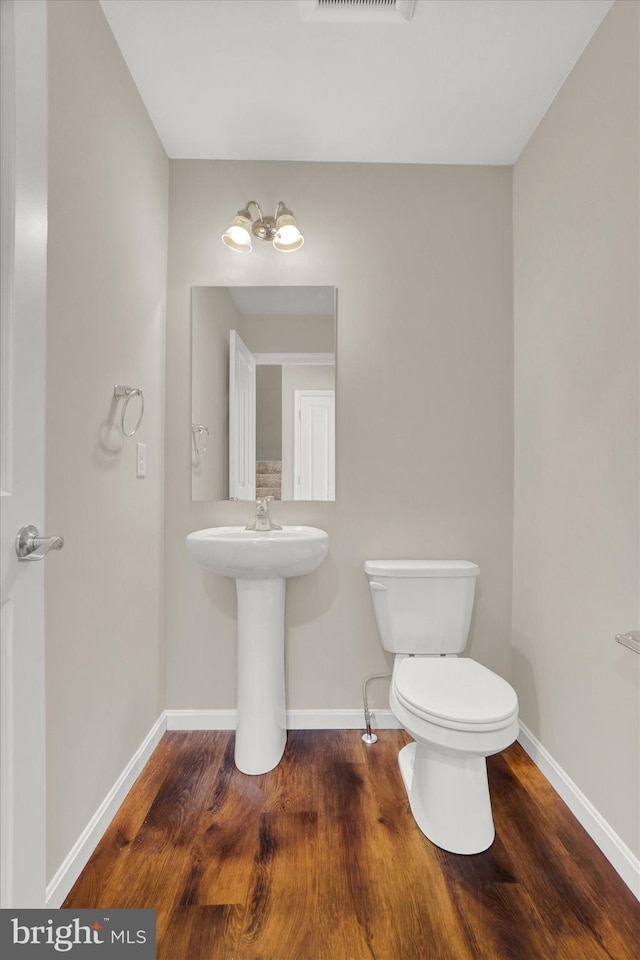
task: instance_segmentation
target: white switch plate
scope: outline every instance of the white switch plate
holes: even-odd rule
[[[138,442],[136,445],[136,452],[137,456],[136,461],[136,476],[139,478],[146,478],[146,444]]]

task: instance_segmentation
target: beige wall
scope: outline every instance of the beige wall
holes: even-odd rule
[[[333,503],[277,503],[271,508],[276,522],[317,524],[331,534],[330,556],[315,575],[289,581],[287,635],[289,707],[311,709],[360,707],[362,679],[387,667],[376,633],[362,561],[369,557],[461,557],[476,560],[482,567],[469,653],[505,676],[510,676],[512,509],[512,219],[511,168],[256,162],[172,161],[167,339],[166,478],[166,564],[167,706],[171,708],[233,708],[235,704],[235,595],[233,582],[206,573],[187,556],[184,539],[190,531],[221,523],[246,523],[252,515],[249,503],[192,503],[190,455],[190,298],[192,285],[327,284],[338,287],[337,388],[337,501]],[[268,244],[256,242],[252,253],[244,257],[224,248],[219,237],[235,211],[250,196],[269,206],[281,198],[293,207],[307,241],[296,255],[281,256]],[[381,229],[409,211],[414,234],[402,250],[398,248],[398,231]]]
[[[630,848],[638,854],[639,656],[615,643],[614,634],[640,627],[638,551],[639,518],[638,329],[639,322],[638,247],[638,3],[627,0],[614,4],[514,168],[515,362],[515,510],[513,674],[525,723]]]
[[[97,2],[90,0],[56,0],[49,4],[49,217],[47,387],[47,529],[65,536],[65,549],[46,565],[46,646],[48,754],[48,879],[53,875],[160,714],[163,445],[163,384],[167,233],[168,162]],[[113,386],[118,383],[143,387],[146,409],[139,435],[127,441],[108,423]],[[136,479],[135,440],[147,443],[147,479]]]
[[[275,364],[258,364],[256,370],[256,461],[282,461],[282,366]]]
[[[335,318],[331,316],[321,316],[303,315],[297,316],[268,314],[260,315],[242,314],[239,329],[244,340],[251,351],[257,353],[272,353],[277,352],[301,353],[310,352],[331,353],[335,351]]]

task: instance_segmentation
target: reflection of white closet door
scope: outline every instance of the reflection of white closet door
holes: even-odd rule
[[[294,500],[335,500],[335,392],[331,390],[295,390],[294,487]]]
[[[255,500],[256,450],[256,366],[254,357],[235,330],[230,330],[229,436],[229,498],[233,500]]]

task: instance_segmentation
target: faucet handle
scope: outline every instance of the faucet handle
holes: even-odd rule
[[[269,515],[269,501],[274,500],[273,496],[256,497],[255,502],[255,518],[253,522],[247,525],[245,529],[250,530],[268,531],[269,530],[281,530],[282,527],[272,522]]]

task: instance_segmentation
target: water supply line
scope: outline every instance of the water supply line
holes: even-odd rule
[[[372,714],[368,705],[368,686],[373,680],[389,679],[392,675],[388,673],[383,675],[374,675],[367,678],[363,684],[363,692],[364,714],[366,729],[366,733],[362,735],[362,740],[369,745],[377,742],[377,736],[372,732],[371,725],[371,718]]]

